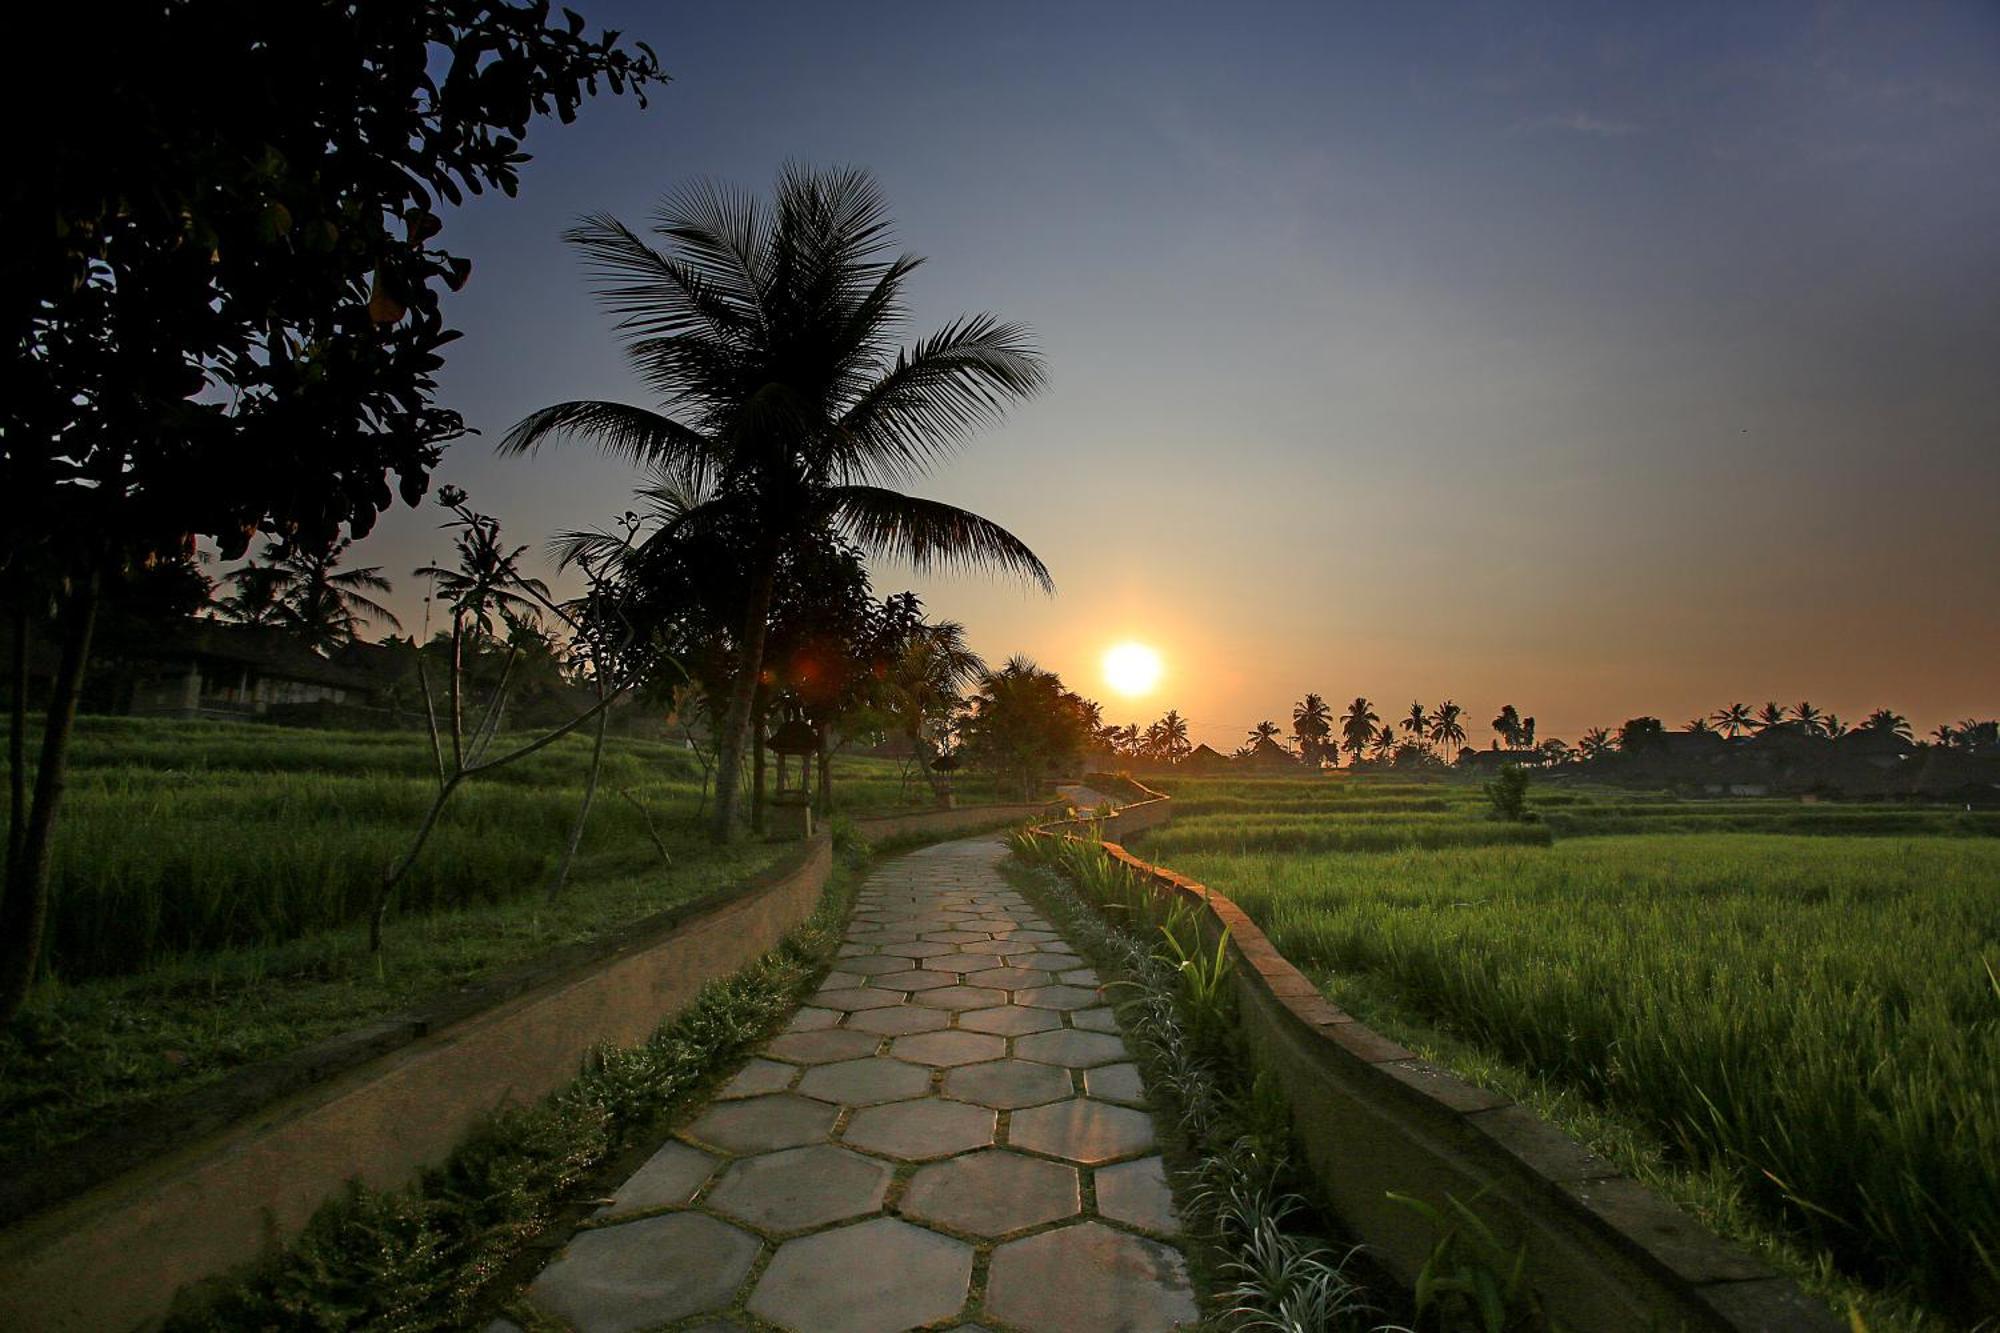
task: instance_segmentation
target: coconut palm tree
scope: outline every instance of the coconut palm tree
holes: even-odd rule
[[[886,200],[872,178],[858,169],[817,170],[789,164],[780,172],[771,205],[724,186],[700,182],[666,199],[654,218],[656,244],[607,214],[591,215],[566,234],[599,279],[599,296],[619,322],[630,362],[661,403],[657,409],[595,399],[554,404],[523,419],[502,442],[506,452],[528,452],[546,441],[573,437],[692,482],[713,481],[716,500],[744,532],[750,581],[718,754],[718,800],[712,832],[722,841],[734,835],[738,781],[781,552],[805,534],[828,527],[875,555],[901,558],[916,567],[975,567],[1019,573],[1049,590],[1049,572],[1024,542],[995,523],[955,506],[905,495],[889,485],[913,478],[1044,384],[1044,368],[1025,328],[983,314],[959,318],[905,348],[898,344],[907,316],[906,283],[920,259],[893,254]]]
[[[1754,731],[1761,734],[1783,726],[1787,723],[1786,712],[1783,706],[1774,701],[1768,701],[1755,712],[1749,724]]]
[[[1262,740],[1269,739],[1276,740],[1282,733],[1282,729],[1274,722],[1267,719],[1258,723],[1250,731],[1246,739],[1246,744],[1254,749]]]
[[[1158,729],[1158,755],[1169,762],[1177,762],[1191,750],[1188,723],[1176,710],[1170,710],[1155,725]]]
[[[1397,742],[1397,734],[1393,724],[1384,724],[1373,740],[1371,748],[1371,758],[1378,762],[1384,762],[1393,757]]]
[[[1828,711],[1821,719],[1821,734],[1829,739],[1839,739],[1847,734],[1850,729],[1848,725],[1834,713]]]
[[[1707,717],[1697,715],[1684,724],[1682,730],[1689,734],[1708,734],[1713,733],[1714,729]]]
[[[252,560],[225,576],[235,590],[231,595],[218,599],[215,605],[220,618],[239,624],[270,627],[282,624],[283,606],[279,593],[281,571],[274,565],[261,565]]]
[[[1609,755],[1613,749],[1611,734],[1604,727],[1593,727],[1584,733],[1577,749],[1585,760],[1597,760]]]
[[[1856,728],[1862,731],[1881,731],[1908,741],[1913,739],[1912,727],[1907,718],[1887,708],[1877,708]]]
[[[1939,724],[1930,734],[1930,738],[1938,747],[1946,749],[1955,748],[1959,740],[1959,732],[1949,724]]]
[[[1409,713],[1401,720],[1402,729],[1421,746],[1426,745],[1429,732],[1430,719],[1423,704],[1413,701]]]
[[[1450,700],[1446,700],[1438,705],[1431,719],[1431,739],[1442,749],[1454,755],[1465,742],[1466,734],[1461,720],[1463,711],[1461,706]]]
[[[352,542],[342,539],[322,549],[304,548],[291,543],[269,543],[264,550],[265,565],[248,564],[230,577],[239,591],[223,603],[225,614],[243,623],[283,626],[318,651],[330,651],[353,641],[360,626],[375,621],[400,630],[400,620],[370,594],[388,594],[393,587],[376,566],[335,571]]]
[[[1293,709],[1293,732],[1298,741],[1299,756],[1310,767],[1318,767],[1326,741],[1331,733],[1332,710],[1318,693],[1308,692]]]
[[[1341,719],[1341,726],[1346,748],[1354,762],[1359,762],[1365,752],[1376,739],[1376,727],[1380,719],[1371,702],[1364,697],[1357,696]]]
[[[1746,731],[1754,729],[1753,715],[1748,705],[1739,702],[1730,704],[1712,714],[1709,719],[1719,731],[1730,739],[1736,739]]]
[[[1808,702],[1802,701],[1792,707],[1792,719],[1796,722],[1803,733],[1808,736],[1818,736],[1822,734],[1824,725],[1824,717],[1816,707]]]

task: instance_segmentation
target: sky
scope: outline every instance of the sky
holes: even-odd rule
[[[2000,712],[2000,5],[1011,4],[647,4],[570,0],[589,21],[649,41],[674,79],[647,107],[600,97],[570,126],[536,125],[519,199],[477,201],[447,218],[446,243],[476,266],[447,318],[464,332],[441,378],[441,399],[482,433],[453,445],[440,472],[526,543],[624,510],[634,473],[581,448],[501,460],[492,445],[525,412],[572,397],[646,399],[561,232],[586,210],[643,223],[666,191],[699,175],[765,191],[784,160],[869,167],[892,200],[902,245],[930,260],[915,276],[912,336],[983,309],[1031,324],[1049,364],[1050,387],[913,488],[1001,521],[1046,559],[1059,592],[876,566],[877,592],[914,588],[992,661],[1025,652],[1125,722],[1176,708],[1225,752],[1311,689],[1339,704],[1365,694],[1386,718],[1449,696],[1479,725],[1512,702],[1549,738],[1652,713],[1673,725],[1732,701],[1809,700],[1850,720],[1890,705],[1920,726]],[[407,571],[449,550],[431,509],[388,514],[355,556],[400,579],[394,606],[419,625],[421,585]],[[1167,671],[1147,698],[1113,695],[1099,667],[1104,650],[1128,639],[1156,647]]]

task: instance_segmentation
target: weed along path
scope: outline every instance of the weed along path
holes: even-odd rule
[[[786,1328],[808,1333],[885,1333],[914,1328],[1150,1333],[1195,1323],[1197,1311],[1141,1079],[1095,976],[999,874],[1006,849],[991,836],[938,845],[882,863],[863,884],[844,944],[824,985],[698,1117],[635,1173],[535,1281],[527,1294],[537,1310],[589,1333],[660,1328]]]

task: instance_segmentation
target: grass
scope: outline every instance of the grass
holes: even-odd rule
[[[1677,1169],[1725,1178],[1750,1212],[1859,1279],[1955,1320],[2000,1309],[2000,842],[1890,831],[1882,823],[1921,815],[1915,829],[1948,812],[1764,804],[1726,814],[1727,803],[1690,802],[1696,813],[1630,815],[1646,835],[1557,839],[1553,846],[1420,845],[1415,829],[1469,826],[1472,816],[1413,812],[1410,840],[1394,850],[1357,850],[1354,834],[1379,816],[1343,814],[1334,800],[1325,814],[1199,817],[1145,837],[1141,851],[1233,896],[1296,964],[1329,981],[1336,1000],[1364,986],[1378,1011],[1410,1016],[1464,1049],[1490,1054],[1554,1088],[1642,1125]],[[1702,815],[1751,832],[1707,832]],[[1538,828],[1561,832],[1551,811]],[[1799,818],[1822,820],[1801,837]]]
[[[693,1004],[637,1048],[604,1051],[571,1085],[534,1107],[505,1111],[413,1186],[387,1192],[357,1187],[321,1208],[302,1235],[279,1254],[233,1279],[183,1294],[166,1326],[172,1330],[393,1328],[412,1331],[479,1327],[511,1294],[507,1288],[531,1242],[561,1219],[573,1219],[590,1187],[614,1185],[733,1065],[778,1027],[825,968],[851,897],[853,858],[834,880],[813,919],[775,950],[733,977],[708,985]]]
[[[701,783],[694,756],[667,743],[612,741],[598,798],[569,885],[552,904],[543,891],[576,809],[589,742],[575,737],[471,784],[457,796],[402,891],[380,956],[368,953],[362,914],[386,863],[405,848],[433,788],[427,740],[419,734],[287,730],[249,725],[90,717],[80,722],[52,886],[52,919],[42,979],[21,1019],[0,1035],[0,1166],[78,1139],[106,1116],[139,1111],[248,1063],[284,1053],[561,945],[588,941],[746,878],[774,863],[783,849],[756,841],[723,849],[709,844],[697,815]],[[888,761],[835,758],[835,806],[845,813],[875,813],[925,802]],[[649,820],[671,859],[663,861],[648,832]]]

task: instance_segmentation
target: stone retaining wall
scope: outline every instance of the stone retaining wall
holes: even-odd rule
[[[1528,1110],[1465,1082],[1376,1033],[1327,1001],[1314,984],[1281,956],[1254,921],[1226,896],[1106,842],[1106,852],[1166,892],[1199,903],[1211,938],[1230,932],[1241,1028],[1261,1067],[1271,1070],[1286,1093],[1309,1168],[1329,1206],[1396,1278],[1412,1282],[1436,1240],[1426,1219],[1387,1197],[1390,1191],[1441,1204],[1448,1193],[1472,1205],[1509,1246],[1527,1245],[1532,1277],[1552,1316],[1578,1332],[1836,1333],[1845,1326],[1794,1284],[1580,1146]],[[1161,812],[1103,829],[1125,835],[1170,817],[1170,802],[1161,798]],[[1119,811],[1119,819],[1146,809],[1150,802]]]
[[[443,1159],[484,1118],[506,1105],[533,1103],[572,1080],[592,1047],[636,1044],[689,1002],[706,982],[732,974],[773,947],[814,911],[831,870],[831,839],[821,834],[776,870],[745,885],[645,922],[579,960],[539,961],[477,989],[472,1013],[464,997],[345,1036],[285,1063],[307,1084],[190,1141],[170,1124],[154,1125],[153,1154],[137,1153],[128,1134],[113,1151],[142,1158],[132,1169],[86,1186],[84,1164],[54,1162],[54,1182],[77,1181],[80,1187],[52,1200],[50,1174],[33,1170],[7,1186],[14,1204],[35,1214],[0,1234],[0,1329],[103,1330],[142,1327],[160,1318],[180,1286],[241,1265],[293,1237],[322,1202],[352,1180],[393,1187]],[[269,1070],[244,1071],[252,1086],[269,1089]]]

